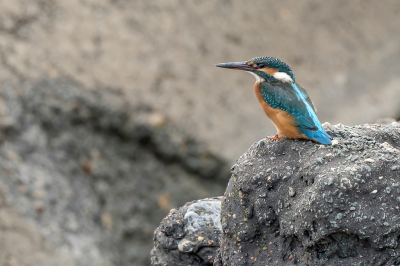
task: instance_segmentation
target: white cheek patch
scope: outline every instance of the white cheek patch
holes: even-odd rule
[[[260,83],[265,81],[265,79],[250,71],[246,71],[251,74],[255,77],[257,82]]]
[[[287,73],[283,72],[276,72],[273,76],[274,78],[283,82],[287,82],[289,83],[293,82],[293,80]]]

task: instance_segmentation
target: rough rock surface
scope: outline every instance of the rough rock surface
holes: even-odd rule
[[[178,209],[172,209],[167,217],[165,217],[158,228],[154,232],[154,247],[151,253],[151,257],[152,265],[166,266],[171,265],[183,266],[190,265],[212,265],[218,255],[219,249],[219,239],[222,233],[220,218],[221,203],[222,197],[206,199],[191,202]]]
[[[0,265],[108,265],[149,265],[153,231],[170,209],[193,199],[221,195],[225,188],[225,183],[229,176],[229,168],[222,159],[214,155],[196,141],[179,130],[164,116],[145,105],[129,106],[122,99],[122,95],[99,88],[94,92],[83,89],[81,85],[68,80],[49,80],[33,84],[28,83],[17,87],[2,83],[0,90],[0,194],[8,199],[6,204],[0,199],[0,227],[1,248]]]
[[[394,122],[388,125],[365,125],[352,127],[324,124],[325,128],[334,138],[331,145],[321,145],[309,141],[275,140],[264,139],[254,144],[243,154],[232,168],[232,176],[222,201],[221,213],[222,235],[218,230],[213,235],[207,234],[207,238],[214,238],[217,244],[219,236],[220,249],[215,245],[207,262],[199,253],[199,247],[205,242],[198,241],[198,236],[203,236],[202,232],[209,229],[206,223],[195,223],[198,229],[194,236],[189,229],[187,216],[198,202],[207,202],[208,199],[190,203],[177,210],[172,210],[155,232],[155,247],[152,252],[152,265],[292,265],[386,265],[400,265],[400,124]],[[207,214],[215,220],[219,213],[218,209],[209,208]]]
[[[324,125],[334,137],[332,145],[325,146],[306,141],[278,140],[263,140],[253,145],[237,162],[233,167],[233,172],[224,197],[221,214],[223,231],[221,242],[221,259],[215,264],[232,265],[395,265],[400,265],[400,248],[399,244],[400,228],[400,127],[397,122],[386,126],[376,125],[368,125],[349,127]]]

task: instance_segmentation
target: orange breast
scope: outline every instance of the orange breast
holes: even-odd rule
[[[295,125],[295,121],[291,115],[287,112],[279,109],[275,109],[269,106],[265,101],[262,95],[258,82],[256,82],[254,87],[255,94],[257,99],[265,113],[272,122],[276,128],[279,137],[285,137],[291,139],[310,139],[300,132],[300,131]]]

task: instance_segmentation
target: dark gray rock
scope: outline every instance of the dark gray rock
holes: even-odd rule
[[[163,219],[160,226],[154,231],[154,247],[151,253],[151,257],[152,265],[166,266],[171,265],[185,266],[188,265],[212,265],[218,254],[219,244],[219,239],[221,235],[221,230],[220,213],[222,197],[195,201],[188,203],[184,206],[178,209],[172,209],[167,217]]]
[[[400,253],[399,239],[400,231],[400,141],[400,126],[396,122],[386,126],[370,125],[348,127],[340,125],[332,126],[325,124],[326,129],[335,137],[331,145],[326,146],[307,141],[279,140],[263,140],[251,146],[246,153],[242,155],[235,165],[223,200],[221,213],[223,233],[221,240],[221,253],[216,265],[380,265],[400,265]]]
[[[180,130],[166,117],[145,105],[130,105],[125,102],[122,95],[103,88],[97,88],[95,92],[85,89],[79,83],[68,80],[47,80],[33,84],[27,83],[17,87],[0,83],[0,182],[8,193],[10,204],[18,213],[38,230],[37,234],[58,254],[63,254],[75,265],[83,266],[90,265],[150,265],[149,255],[152,245],[153,230],[172,207],[182,205],[191,200],[223,194],[229,175],[229,168],[223,160],[211,153],[201,144]],[[25,258],[9,264],[24,264]],[[13,243],[17,243],[20,238],[16,238]],[[44,263],[34,265],[48,265]],[[3,252],[4,257],[9,256]]]

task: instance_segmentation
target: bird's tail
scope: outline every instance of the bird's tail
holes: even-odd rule
[[[322,144],[329,145],[327,144],[331,144],[331,137],[324,131],[316,131],[314,135],[314,136],[313,140],[314,139]]]
[[[322,130],[320,129],[316,131],[308,130],[306,131],[308,132],[304,132],[306,136],[322,144],[329,145],[327,144],[331,144],[331,140],[332,138],[322,129]]]

